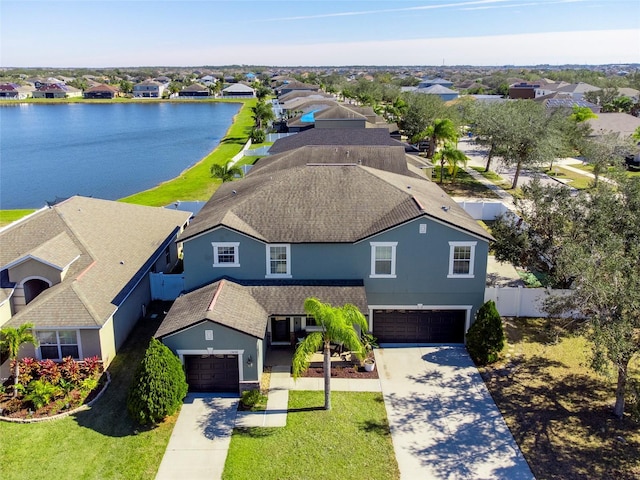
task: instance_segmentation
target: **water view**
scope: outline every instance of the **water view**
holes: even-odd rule
[[[0,209],[39,208],[58,197],[67,197],[77,194],[115,200],[152,187],[175,176],[198,161],[217,146],[241,105],[232,103],[193,103],[112,104],[0,105]]]

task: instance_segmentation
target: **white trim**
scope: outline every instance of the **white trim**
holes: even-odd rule
[[[46,328],[38,328],[34,327],[33,332],[36,337],[38,332],[42,332],[51,331],[55,332],[58,351],[59,356],[55,359],[50,359],[56,361],[62,361],[64,357],[62,355],[62,345],[60,341],[59,331],[75,331],[76,335],[76,343],[78,350],[78,355],[77,359],[80,361],[84,359],[80,329],[76,328],[63,327],[57,328],[58,327]],[[35,349],[36,360],[42,360],[41,347],[40,341],[38,345]],[[53,344],[45,344],[45,346],[49,347],[53,346]],[[66,345],[75,345],[73,344],[63,344]]]
[[[477,242],[461,241],[449,241],[450,250],[449,255],[449,266],[447,278],[474,278],[475,250]],[[456,247],[470,247],[469,272],[465,274],[456,274],[453,272],[454,264],[454,255]]]
[[[213,267],[215,268],[236,267],[240,267],[239,256],[239,242],[211,242],[213,250]],[[218,249],[221,247],[234,247],[234,263],[219,263],[218,258]]]
[[[17,286],[24,288],[24,283],[34,279],[43,281],[49,284],[49,289],[53,284],[53,282],[48,279],[44,277],[38,276],[30,276],[23,279],[22,279],[20,283],[17,284]]]
[[[371,250],[371,268],[369,278],[396,278],[396,248],[399,242],[370,242]],[[377,247],[391,247],[391,274],[375,274],[376,258],[376,251]]]
[[[265,245],[266,251],[266,273],[265,278],[292,278],[291,271],[291,245],[282,243],[270,244],[270,243]],[[278,274],[270,273],[271,269],[271,253],[270,251],[271,247],[286,247],[286,273],[282,274]]]
[[[185,366],[185,355],[238,355],[239,382],[243,382],[244,380],[243,374],[244,354],[244,349],[236,350],[204,349],[206,350],[175,350],[183,366]]]
[[[466,333],[470,327],[471,319],[471,310],[473,309],[473,305],[433,305],[417,304],[415,305],[368,305],[369,313],[369,328],[371,333],[373,331],[374,317],[374,310],[423,310],[427,311],[434,310],[466,310],[464,331],[465,335],[465,344],[466,342]]]
[[[250,235],[239,231],[229,227],[225,225],[218,225],[218,226],[208,229],[189,238],[184,240],[180,240],[183,244],[196,239],[202,236],[210,234],[218,230],[225,230],[229,232],[237,234],[260,243],[266,244],[266,242]]]
[[[76,260],[79,258],[79,255],[74,258],[70,263],[65,266],[61,266],[53,264],[31,254],[28,254],[6,265],[3,269],[9,269],[28,261],[33,260],[53,268],[59,271],[63,271]]]

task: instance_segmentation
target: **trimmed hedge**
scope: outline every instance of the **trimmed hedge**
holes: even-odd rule
[[[498,356],[504,346],[505,336],[501,318],[497,310],[494,302],[491,300],[481,306],[476,316],[476,320],[467,332],[466,347],[471,357],[477,365],[484,365],[492,363],[498,360]]]
[[[166,417],[174,414],[180,407],[188,389],[185,375],[180,361],[171,350],[153,337],[136,372],[128,395],[127,406],[130,416],[140,424],[157,423]]]

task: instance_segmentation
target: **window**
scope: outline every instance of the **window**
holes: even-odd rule
[[[240,267],[239,258],[239,242],[222,242],[220,243],[212,243],[213,249],[213,267]]]
[[[266,245],[267,263],[266,267],[267,271],[267,277],[291,277],[290,252],[290,245],[285,244]]]
[[[69,356],[77,360],[80,359],[80,346],[77,339],[79,335],[77,330],[42,330],[35,332],[39,343],[40,358],[44,359],[61,360],[66,357]]]
[[[396,250],[397,242],[371,242],[371,278],[396,278]]]
[[[474,278],[474,259],[476,242],[449,242],[450,248],[449,270],[448,277],[461,278]]]

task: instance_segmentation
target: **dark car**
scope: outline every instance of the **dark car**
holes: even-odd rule
[[[640,154],[635,154],[637,155],[629,155],[625,156],[625,165],[627,169],[640,169]]]

